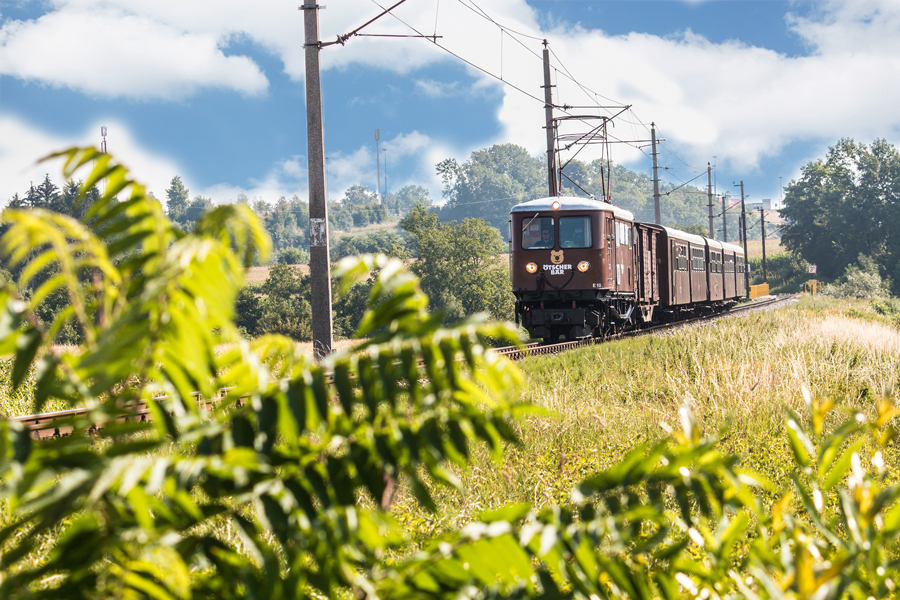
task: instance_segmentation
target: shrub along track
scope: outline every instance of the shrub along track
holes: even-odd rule
[[[720,318],[734,316],[765,308],[774,308],[796,301],[797,295],[788,296],[772,296],[737,305],[728,311],[635,330],[625,331],[600,338],[589,338],[552,344],[534,343],[518,346],[512,346],[494,349],[495,351],[506,356],[512,360],[518,360],[529,356],[547,354],[557,354],[577,348],[602,343],[606,341],[666,332]],[[33,439],[41,440],[68,435],[72,430],[72,426],[66,423],[74,418],[88,413],[87,409],[80,408],[67,410],[7,418],[11,422],[17,422],[29,430]],[[146,402],[134,402],[118,420],[124,422],[144,422],[151,420],[151,410]],[[210,406],[216,400],[200,398],[199,393],[196,400]],[[89,428],[89,432],[98,431],[103,424],[94,424]]]

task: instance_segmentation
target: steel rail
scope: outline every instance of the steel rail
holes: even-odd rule
[[[724,312],[696,317],[675,322],[638,329],[625,331],[597,338],[587,338],[551,344],[533,343],[492,349],[496,353],[506,356],[512,360],[520,360],[527,357],[542,355],[556,355],[576,348],[600,344],[608,341],[654,334],[721,318],[729,317],[790,301],[797,296],[771,297],[740,304]],[[90,412],[86,407],[31,415],[10,417],[4,420],[20,423],[27,429],[33,439],[42,440],[72,434],[72,425],[66,422]],[[122,414],[109,418],[114,422],[149,422],[151,418],[151,409],[146,401],[135,401],[124,406]],[[194,395],[198,402],[209,406],[217,400],[202,398],[197,391]],[[94,423],[88,429],[89,433],[98,432],[106,423]],[[167,397],[163,395],[150,399],[154,401],[162,401]],[[218,397],[222,397],[228,388],[219,391]],[[328,374],[328,383],[332,382],[331,374]],[[420,361],[419,368],[425,366]]]

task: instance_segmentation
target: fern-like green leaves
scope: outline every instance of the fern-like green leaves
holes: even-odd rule
[[[7,230],[0,242],[3,258],[21,270],[20,287],[42,282],[27,303],[10,287],[3,291],[0,319],[0,349],[15,355],[14,379],[17,383],[37,363],[36,411],[50,398],[62,398],[91,412],[72,420],[73,435],[37,444],[11,422],[0,422],[0,494],[13,509],[0,534],[0,598],[28,589],[72,597],[112,595],[167,597],[306,597],[314,590],[331,597],[341,588],[372,589],[368,573],[386,547],[403,539],[387,511],[399,486],[409,486],[423,506],[433,508],[433,485],[460,486],[449,464],[465,465],[472,443],[485,442],[496,457],[515,437],[507,421],[523,409],[511,403],[521,382],[517,369],[482,346],[484,338],[513,334],[506,328],[474,321],[446,330],[427,310],[427,299],[399,262],[373,256],[343,263],[348,275],[377,277],[361,331],[369,339],[317,365],[299,353],[290,339],[274,336],[242,341],[232,323],[234,299],[253,255],[266,256],[270,244],[254,215],[242,206],[218,207],[201,217],[194,232],[182,235],[171,227],[153,198],[107,155],[76,147],[63,153],[67,178],[91,165],[85,184],[102,183],[106,190],[83,223],[42,211],[6,211]],[[33,315],[41,298],[61,288],[69,294],[73,308],[44,326]],[[52,346],[54,331],[68,318],[84,331],[85,348],[71,352]],[[152,422],[118,422],[138,399],[148,402]],[[93,423],[105,424],[96,434],[87,433]],[[197,396],[218,401],[198,405]]]

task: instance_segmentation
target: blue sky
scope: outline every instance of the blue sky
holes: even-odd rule
[[[535,156],[545,151],[542,103],[528,95],[542,96],[541,39],[548,39],[552,51],[556,101],[580,106],[615,103],[632,105],[611,130],[619,139],[648,139],[651,120],[658,125],[663,176],[676,185],[705,171],[707,161],[715,162],[718,191],[740,192],[732,185],[742,179],[750,199],[779,198],[779,186],[798,176],[801,167],[844,136],[868,143],[879,136],[897,144],[900,118],[900,4],[895,0],[822,0],[817,2],[762,0],[410,0],[365,32],[408,34],[407,23],[428,35],[436,33],[444,50],[423,39],[357,37],[322,50],[329,197],[337,200],[348,186],[359,183],[376,188],[375,130],[379,128],[389,190],[414,182],[441,196],[433,165],[447,157],[466,160],[471,151],[507,141],[523,145]],[[185,0],[0,0],[0,202],[41,179],[47,170],[58,181],[58,165],[33,166],[38,156],[74,144],[100,144],[100,125],[108,126],[108,147],[162,198],[172,176],[180,175],[192,192],[220,202],[233,201],[239,193],[273,202],[281,195],[306,197],[306,151],[303,67],[303,17],[296,4],[285,0],[225,0],[215,3]],[[381,11],[372,0],[336,0],[319,13],[323,41],[353,29]],[[650,172],[649,149],[615,144],[611,158],[641,172]],[[481,71],[451,55],[448,50],[466,59]]]

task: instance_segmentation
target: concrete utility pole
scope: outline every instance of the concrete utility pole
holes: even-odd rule
[[[765,244],[766,236],[766,232],[764,216],[765,209],[761,205],[760,209],[760,217],[762,236],[762,261],[763,277],[764,283],[767,283],[766,256],[766,249]]]
[[[547,40],[542,41],[544,46],[543,55],[544,83],[545,107],[545,114],[547,137],[548,175],[549,191],[549,197],[555,197],[559,195],[557,176],[556,172],[555,149],[555,127],[553,121],[552,87],[551,82],[549,49]]]
[[[318,14],[318,0],[306,0],[301,8],[304,12],[306,69],[305,73],[307,116],[309,198],[310,268],[313,346],[316,359],[320,360],[332,351],[333,342],[331,281],[330,274],[326,180],[324,153],[324,136],[319,56],[320,50]]]
[[[741,189],[741,228],[743,233],[744,265],[745,290],[748,298],[750,293],[749,284],[749,273],[747,267],[747,241],[746,218],[744,187],[743,181],[741,181],[739,185]],[[737,183],[734,187],[738,187]]]
[[[713,192],[712,190],[711,165],[708,161],[708,207],[709,229],[709,236],[711,239],[715,239],[714,231],[713,210]]]
[[[660,198],[658,172],[657,151],[657,143],[655,127],[655,122],[651,122],[651,129],[652,156],[653,164],[653,181],[654,203],[654,210],[655,224],[661,225],[661,217]]]

